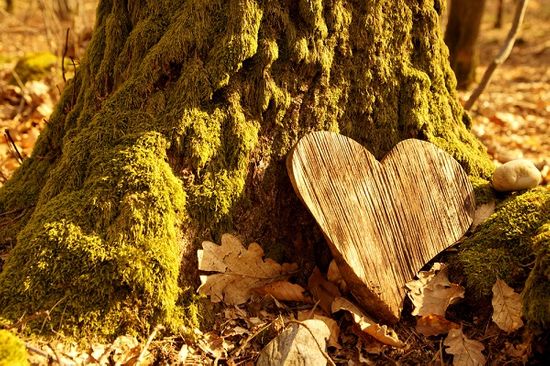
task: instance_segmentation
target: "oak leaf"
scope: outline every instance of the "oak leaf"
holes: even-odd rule
[[[355,305],[343,297],[339,297],[334,300],[332,304],[332,312],[334,313],[341,310],[345,310],[351,314],[355,323],[359,326],[361,330],[374,338],[380,342],[395,347],[403,347],[406,345],[399,340],[397,335],[393,330],[385,325],[380,325],[366,315]]]
[[[327,279],[331,282],[337,285],[340,291],[345,292],[343,293],[347,292],[347,284],[343,278],[334,258],[330,263],[327,272]]]
[[[269,295],[273,296],[276,300],[283,301],[312,302],[310,301],[312,300],[304,295],[305,289],[300,285],[291,283],[287,281],[274,281],[276,282],[269,283],[260,287],[254,288],[253,291],[261,295]]]
[[[521,296],[517,293],[502,280],[497,278],[497,279],[492,289],[493,295],[492,302],[493,310],[493,314],[492,318],[499,328],[507,332],[512,332],[522,327],[523,326],[523,322],[521,318],[522,314],[522,307]]]
[[[448,320],[444,317],[439,315],[432,315],[423,316],[418,319],[416,325],[416,331],[425,336],[431,336],[448,333],[452,329],[457,329],[461,327],[457,324]]]
[[[223,234],[220,245],[207,241],[202,242],[203,249],[197,251],[199,270],[203,271],[220,272],[216,274],[200,275],[201,285],[197,291],[202,294],[210,296],[212,302],[223,302],[229,305],[238,305],[246,302],[252,294],[252,290],[273,282],[287,279],[297,268],[297,264],[280,264],[268,258],[263,260],[264,251],[257,243],[250,244],[246,250],[238,238],[229,234]]]
[[[462,329],[451,329],[444,341],[444,345],[448,348],[446,348],[446,353],[453,355],[453,366],[477,366],[484,365],[486,362],[485,356],[481,353],[484,348],[482,343],[478,341],[469,339],[463,334]]]
[[[313,271],[308,280],[308,288],[313,297],[313,299],[319,303],[319,307],[329,314],[331,313],[331,306],[334,300],[335,299],[341,296],[338,286],[331,282],[326,279],[318,268],[319,267],[315,267]]]
[[[417,275],[418,279],[409,282],[405,285],[409,290],[408,295],[414,306],[412,315],[422,316],[433,315],[438,315],[444,317],[446,310],[449,305],[454,303],[459,299],[464,297],[464,288],[460,285],[451,283],[447,276],[447,269],[446,265],[439,263],[435,263],[429,271],[422,271]]]
[[[338,349],[342,348],[338,341],[340,333],[340,328],[337,322],[333,319],[320,314],[316,312],[313,313],[309,310],[298,311],[297,317],[299,321],[303,321],[309,319],[314,319],[323,321],[327,326],[330,332],[330,336],[327,341],[327,345]]]

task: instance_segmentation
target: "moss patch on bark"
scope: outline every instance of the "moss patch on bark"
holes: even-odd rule
[[[184,319],[196,319],[177,304],[181,288],[192,288],[196,280],[195,251],[197,242],[223,230],[236,230],[248,240],[259,240],[265,247],[291,243],[291,237],[281,234],[288,222],[289,207],[296,207],[298,217],[307,215],[293,194],[284,169],[283,157],[300,137],[313,130],[336,130],[359,141],[380,158],[402,139],[415,137],[434,142],[455,157],[472,176],[488,177],[494,169],[483,148],[468,130],[469,122],[454,94],[455,83],[439,28],[440,1],[342,1],[301,0],[297,2],[201,0],[159,1],[147,5],[139,1],[101,0],[98,6],[96,27],[86,55],[74,79],[70,81],[32,155],[0,191],[0,245],[15,245],[0,276],[0,315],[11,319],[48,309],[53,328],[72,334],[90,333],[107,336],[130,331],[146,332],[156,322],[179,325]]]
[[[474,297],[489,296],[497,276],[511,286],[519,289],[523,288],[523,300],[526,318],[532,325],[547,326],[550,318],[549,307],[550,245],[549,237],[550,233],[550,190],[546,187],[539,187],[523,193],[515,193],[501,202],[497,207],[495,213],[479,226],[475,233],[461,244],[460,251],[454,264],[456,269],[464,271],[466,278],[466,287]]]
[[[0,366],[25,366],[29,364],[27,358],[27,354],[26,350],[25,345],[21,340],[10,332],[6,330],[0,330]]]
[[[26,54],[19,60],[15,66],[14,71],[17,76],[22,83],[32,80],[37,80],[45,77],[58,62],[58,58],[50,52],[42,52],[40,53],[30,53]],[[18,82],[13,78],[12,83]]]

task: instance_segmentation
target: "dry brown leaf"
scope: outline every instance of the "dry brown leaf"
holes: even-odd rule
[[[347,285],[341,274],[337,265],[334,259],[330,262],[327,272],[327,279],[337,285],[340,291],[344,293],[347,292]]]
[[[483,204],[478,207],[477,208],[474,214],[474,218],[472,224],[473,229],[482,223],[494,213],[495,209],[495,201],[490,201],[489,203]]]
[[[136,337],[123,335],[116,338],[112,345],[113,352],[111,356],[116,365],[120,365],[135,364],[136,361],[141,351],[141,347]]]
[[[452,329],[457,329],[461,327],[458,324],[450,321],[443,317],[439,315],[426,315],[428,316],[423,316],[417,319],[416,327],[416,331],[425,336],[431,336],[448,333]]]
[[[453,366],[477,366],[484,365],[486,362],[485,356],[481,353],[484,348],[482,343],[478,341],[469,339],[463,334],[462,329],[451,329],[444,341],[444,345],[448,348],[446,348],[446,353],[453,355]]]
[[[197,344],[200,349],[207,354],[216,359],[223,358],[227,357],[228,351],[230,351],[232,347],[223,337],[221,337],[214,332],[208,332],[203,334],[201,338],[198,340]]]
[[[185,365],[189,352],[189,350],[187,344],[183,344],[178,354],[177,358],[178,364]]]
[[[345,310],[351,314],[355,322],[361,329],[361,330],[374,338],[380,342],[395,347],[403,347],[405,344],[399,340],[397,334],[390,328],[385,325],[380,325],[366,315],[355,305],[346,299],[341,297],[334,299],[332,306],[332,313],[342,310]]]
[[[493,295],[492,301],[493,309],[493,314],[492,318],[499,328],[507,332],[512,332],[522,327],[523,326],[523,322],[521,318],[522,314],[522,307],[521,296],[517,293],[503,281],[497,278],[497,279],[492,289]]]
[[[283,301],[311,302],[311,299],[304,295],[305,290],[302,286],[285,281],[277,281],[265,285],[260,287],[254,288],[253,291],[261,295],[269,295],[273,296],[276,300]]]
[[[220,246],[208,241],[202,243],[203,249],[197,251],[199,270],[205,271],[220,272],[216,274],[200,276],[201,285],[197,291],[202,294],[209,295],[212,302],[223,302],[229,305],[238,305],[247,301],[252,293],[252,289],[260,287],[272,282],[288,278],[292,271],[297,270],[297,265],[286,263],[282,265],[268,258],[263,261],[263,249],[256,243],[252,243],[246,250],[238,238],[229,234],[223,234]]]
[[[424,316],[431,315],[439,315],[444,317],[446,310],[449,305],[454,303],[459,299],[464,297],[464,288],[460,285],[451,283],[448,279],[447,274],[447,267],[443,264],[439,263],[435,263],[430,271],[420,272],[418,275],[419,279],[408,282],[405,286],[409,289],[408,295],[414,306],[412,315]]]
[[[338,341],[340,333],[340,328],[335,320],[331,318],[315,313],[312,314],[310,310],[304,310],[298,312],[298,320],[301,321],[309,319],[314,319],[323,321],[327,326],[330,332],[330,336],[327,341],[327,346],[338,348],[336,349],[341,349],[341,346]]]
[[[340,297],[341,294],[337,286],[333,283],[325,279],[325,278],[316,266],[308,280],[308,288],[312,295],[314,300],[319,302],[319,306],[328,314],[332,313],[331,312],[331,306],[334,299]]]

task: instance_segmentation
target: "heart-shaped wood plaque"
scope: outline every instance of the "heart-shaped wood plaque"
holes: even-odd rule
[[[292,150],[287,159],[287,167],[294,189],[316,219],[329,243],[333,255],[343,276],[355,297],[365,309],[383,320],[392,323],[398,320],[405,294],[404,286],[433,257],[457,241],[471,225],[475,208],[473,188],[461,166],[449,155],[430,143],[412,139],[402,141],[379,162],[373,155],[357,142],[342,135],[329,132],[314,132],[303,137]]]

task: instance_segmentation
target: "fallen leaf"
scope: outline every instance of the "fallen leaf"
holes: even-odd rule
[[[256,243],[252,243],[246,250],[238,238],[229,234],[223,234],[220,246],[208,241],[202,243],[203,249],[197,251],[199,270],[206,271],[219,272],[218,274],[200,275],[201,285],[197,291],[202,294],[209,295],[212,302],[223,302],[229,305],[238,305],[247,301],[252,294],[252,289],[260,287],[269,283],[286,279],[297,269],[297,265],[286,263],[282,265],[268,258],[263,260],[263,249]]]
[[[178,351],[178,355],[177,359],[179,364],[184,365],[185,365],[189,352],[189,350],[187,344],[183,344],[179,352]]]
[[[132,336],[123,335],[116,338],[112,345],[113,352],[111,356],[110,356],[113,360],[115,365],[125,365],[129,363],[134,364],[138,357],[141,351],[141,348],[137,339]]]
[[[326,364],[327,358],[325,351],[326,345],[326,339],[329,338],[330,333],[325,323],[319,320],[310,319],[302,322],[294,322],[290,324],[279,334],[268,343],[261,351],[256,363],[259,366],[284,365],[319,365]]]
[[[449,305],[454,303],[459,299],[464,297],[464,288],[460,285],[451,283],[448,279],[447,274],[447,267],[443,264],[439,263],[435,263],[429,271],[420,272],[417,277],[420,279],[408,282],[405,286],[409,289],[408,295],[414,306],[412,315],[424,316],[431,315],[439,315],[444,317],[446,310]]]
[[[319,305],[326,313],[331,314],[331,306],[335,298],[342,296],[337,286],[333,283],[325,279],[319,269],[316,266],[308,280],[308,288],[312,295],[314,300],[319,302]]]
[[[331,282],[337,285],[340,291],[345,293],[346,291],[347,293],[347,285],[341,274],[339,269],[334,259],[330,262],[327,272],[327,279]]]
[[[448,333],[452,329],[457,329],[461,327],[458,324],[450,321],[443,317],[439,315],[432,315],[423,316],[418,319],[416,325],[416,331],[425,336],[431,336]]]
[[[254,288],[253,291],[261,295],[269,295],[273,296],[276,300],[283,301],[312,302],[310,299],[304,295],[305,290],[302,286],[285,281],[277,281],[265,285],[260,287]]]
[[[523,322],[521,318],[522,314],[522,307],[521,296],[517,293],[503,281],[497,278],[496,282],[492,288],[493,296],[492,300],[493,310],[493,314],[492,318],[499,328],[507,332],[512,332],[522,327],[523,326]]]
[[[395,347],[403,347],[406,345],[399,340],[397,334],[390,328],[385,325],[380,325],[366,315],[355,305],[343,297],[339,297],[334,300],[332,304],[332,313],[342,310],[349,312],[352,316],[355,323],[359,326],[361,330],[374,338],[380,342]]]
[[[472,224],[472,228],[476,227],[482,223],[494,213],[495,209],[495,201],[490,201],[489,203],[483,204],[478,207],[477,208],[474,214],[474,218]]]
[[[486,362],[485,356],[481,353],[484,348],[482,343],[478,341],[469,339],[463,334],[462,329],[451,329],[444,341],[444,345],[448,348],[446,348],[446,353],[453,355],[453,366],[473,366],[484,365]]]
[[[330,332],[330,335],[327,341],[327,345],[338,349],[342,348],[338,341],[340,333],[340,328],[335,320],[331,318],[315,313],[312,314],[309,310],[298,311],[298,317],[297,317],[299,321],[303,321],[309,319],[314,319],[323,321],[327,326]]]
[[[214,332],[207,332],[198,340],[197,344],[200,349],[212,357],[218,359],[223,357],[227,357],[227,353],[231,348],[224,338],[221,337]]]

